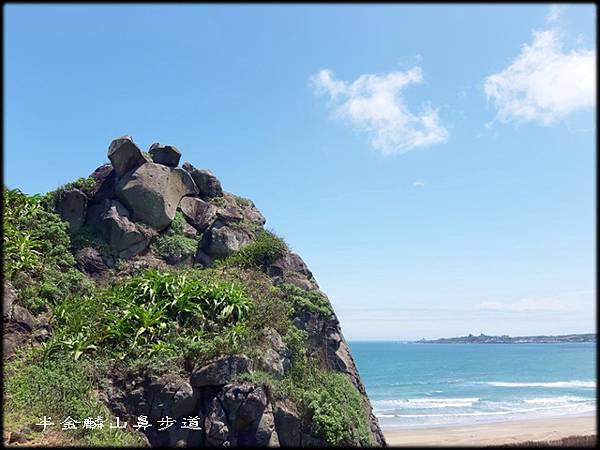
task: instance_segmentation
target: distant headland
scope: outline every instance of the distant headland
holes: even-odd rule
[[[562,335],[556,336],[548,336],[544,335],[538,336],[527,336],[511,337],[507,335],[497,336],[489,336],[482,333],[477,336],[470,334],[466,336],[447,338],[443,338],[431,340],[422,339],[414,342],[421,343],[432,343],[469,344],[495,344],[499,343],[508,344],[537,343],[569,343],[596,342],[596,333]]]

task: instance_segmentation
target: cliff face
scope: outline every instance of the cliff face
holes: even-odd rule
[[[252,201],[224,192],[217,177],[186,162],[179,168],[181,153],[173,146],[154,144],[146,154],[127,136],[112,141],[107,154],[111,164],[103,164],[86,179],[48,195],[45,202],[68,224],[76,268],[92,280],[98,290],[85,313],[99,315],[94,322],[79,318],[86,299],[42,307],[43,314],[29,314],[27,302],[19,302],[19,295],[30,291],[19,288],[20,279],[12,274],[4,287],[11,304],[5,306],[4,322],[11,331],[3,337],[7,355],[30,342],[53,342],[52,330],[69,333],[69,311],[83,323],[76,326],[87,344],[75,352],[75,359],[95,361],[104,357],[108,362],[94,372],[100,399],[115,416],[134,424],[141,415],[156,425],[142,430],[149,444],[173,446],[223,446],[256,445],[306,446],[337,445],[386,445],[335,313],[307,266],[281,239],[264,229],[265,219]],[[167,416],[178,421],[196,419],[199,430],[177,427],[161,432],[157,422]],[[326,415],[343,417],[337,423],[329,424]],[[46,331],[41,339],[30,334],[39,328]]]

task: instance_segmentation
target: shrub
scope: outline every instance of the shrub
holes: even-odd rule
[[[320,371],[314,379],[312,389],[306,389],[303,394],[302,403],[307,410],[313,432],[317,435],[325,439],[327,443],[333,446],[355,445],[366,446],[372,445],[369,428],[367,407],[356,388],[352,385],[346,375],[334,372]]]
[[[87,195],[90,195],[94,190],[96,186],[96,179],[92,177],[85,178],[81,177],[76,180],[68,183],[59,187],[54,190],[47,193],[41,198],[46,207],[52,210],[56,208],[56,202],[60,197],[61,194],[66,191],[72,189],[78,189],[82,191]]]
[[[66,351],[76,359],[86,352],[97,350],[100,354],[117,354],[121,358],[146,358],[161,354],[172,356],[183,340],[196,344],[200,341],[205,341],[218,335],[233,345],[244,335],[243,324],[252,309],[252,301],[240,284],[214,279],[208,282],[193,277],[191,273],[174,273],[150,269],[96,294],[80,298],[75,296],[68,298],[54,309],[59,325],[59,331],[46,346],[47,352]]]
[[[185,256],[195,254],[198,244],[198,238],[186,236],[183,232],[186,222],[182,213],[178,211],[168,230],[163,234],[156,238],[152,245],[153,249],[166,260],[172,263],[180,261]]]
[[[5,413],[4,426],[12,427],[30,426],[44,416],[49,416],[60,430],[59,422],[69,416],[76,420],[82,420],[89,417],[96,418],[100,417],[104,422],[104,427],[90,432],[79,425],[77,429],[64,432],[64,439],[71,441],[75,437],[75,443],[84,446],[140,446],[143,442],[137,434],[109,428],[109,424],[115,422],[108,409],[94,396],[94,384],[80,363],[75,363],[66,359],[47,359],[37,352],[29,352],[9,362],[6,368],[7,378],[3,384]]]
[[[303,311],[315,311],[327,315],[334,314],[329,301],[321,292],[314,290],[306,290],[288,283],[280,286],[283,297],[290,305],[291,309],[291,313],[294,317]]]
[[[288,247],[284,240],[270,231],[261,230],[253,241],[243,247],[238,251],[219,261],[216,266],[219,267],[240,267],[244,268],[259,267],[264,267],[270,265],[279,257],[288,251]]]
[[[61,301],[64,296],[74,292],[85,293],[93,290],[93,284],[85,275],[74,268],[75,260],[69,249],[71,245],[67,230],[68,226],[58,215],[48,210],[44,205],[42,197],[38,195],[28,196],[17,189],[11,190],[4,186],[3,195],[3,214],[4,274],[18,291],[20,300],[24,306],[31,308],[34,313],[42,310]]]

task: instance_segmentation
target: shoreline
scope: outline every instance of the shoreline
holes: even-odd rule
[[[389,446],[475,446],[514,444],[535,441],[550,441],[575,436],[588,436],[597,434],[596,423],[596,414],[584,415],[535,419],[510,420],[501,422],[459,426],[419,428],[393,429],[382,430]]]

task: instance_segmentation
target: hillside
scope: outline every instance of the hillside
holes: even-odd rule
[[[179,166],[181,154],[174,146],[154,144],[144,153],[127,135],[111,142],[108,151],[109,162],[100,166],[88,178],[81,178],[44,195],[26,195],[16,189],[3,188],[4,274],[3,294],[4,408],[4,444],[104,446],[357,446],[386,445],[334,310],[305,263],[280,237],[265,228],[266,220],[251,200],[225,192],[216,176],[187,162]],[[45,415],[54,423],[44,430],[40,421]],[[64,429],[64,419],[72,419],[73,429]],[[109,427],[126,422],[126,428]]]
[[[548,336],[544,335],[534,336],[523,336],[511,337],[507,335],[499,336],[490,336],[483,334],[476,336],[471,334],[466,336],[428,340],[422,339],[415,342],[422,343],[475,343],[484,344],[497,343],[510,344],[533,343],[566,343],[589,342],[596,342],[596,333],[563,335],[557,336]]]

